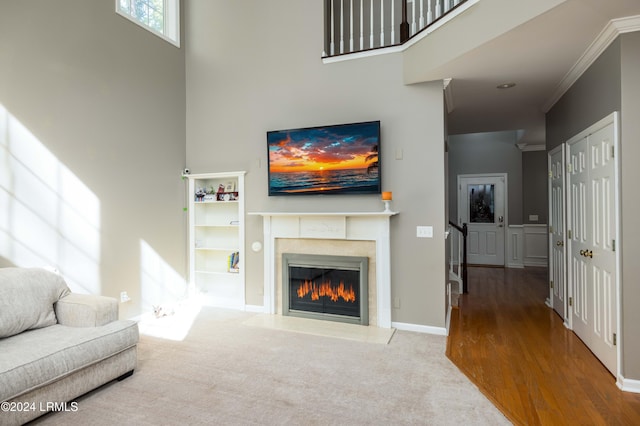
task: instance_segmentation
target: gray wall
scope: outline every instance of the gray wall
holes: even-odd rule
[[[121,317],[129,317],[151,309],[150,304],[161,300],[142,296],[152,294],[158,289],[142,288],[164,283],[157,281],[157,274],[169,270],[178,284],[185,274],[185,223],[182,208],[185,190],[179,174],[185,163],[185,87],[184,52],[116,14],[113,1],[60,0],[0,1],[0,102],[10,120],[20,122],[32,135],[40,156],[54,162],[59,172],[74,176],[73,181],[93,196],[85,202],[65,193],[68,188],[60,187],[58,207],[72,218],[91,202],[97,205],[95,253],[88,257],[83,254],[82,235],[74,240],[73,229],[61,229],[54,220],[48,232],[58,236],[57,246],[49,253],[41,253],[39,244],[21,240],[25,228],[31,228],[30,216],[0,221],[3,257],[13,264],[17,258],[41,259],[20,266],[42,266],[40,262],[56,267],[66,276],[74,275],[74,283],[81,290],[115,296],[126,290],[133,301],[121,305]],[[9,172],[15,181],[0,189],[2,219],[18,209],[27,209],[38,221],[49,222],[52,218],[42,213],[36,202],[33,208],[23,185],[25,177],[17,169]],[[14,136],[0,148],[9,166],[18,168],[12,156],[7,157],[7,143],[19,151],[21,141]],[[86,281],[92,280],[91,274],[96,273],[94,285],[83,283],[82,270],[87,270]],[[52,182],[36,180],[33,189],[37,191]],[[45,173],[34,165],[29,176]]]
[[[323,19],[304,19],[323,16],[323,2],[291,0],[253,1],[248,2],[192,0],[186,6],[187,132],[187,163],[194,173],[246,170],[246,211],[382,211],[382,204],[377,196],[267,197],[266,132],[271,130],[372,120],[381,120],[381,155],[383,190],[393,192],[392,208],[401,213],[391,219],[392,279],[392,297],[399,299],[400,308],[392,311],[392,321],[444,327],[445,259],[443,89],[442,82],[405,86],[402,81],[402,56],[393,54],[324,65],[321,60],[323,45]],[[247,250],[247,304],[263,305],[263,254]],[[263,239],[262,218],[248,215],[246,234],[248,244]],[[416,239],[416,225],[434,226],[434,239]],[[402,150],[403,159],[396,160],[396,150]]]
[[[554,106],[547,115],[547,148],[550,150],[614,111],[621,111],[621,146],[619,155],[621,171],[621,217],[620,222],[622,237],[620,248],[622,259],[621,281],[622,325],[622,375],[628,379],[640,380],[640,336],[637,332],[637,325],[640,321],[640,313],[637,308],[640,297],[637,281],[640,274],[640,266],[634,256],[640,246],[637,236],[640,235],[640,226],[636,218],[640,206],[637,195],[637,183],[640,178],[640,170],[636,164],[640,154],[638,140],[640,136],[640,76],[637,71],[640,67],[640,32],[620,35]]]
[[[523,184],[522,189],[523,211],[523,219],[524,223],[543,224],[547,224],[548,208],[548,199],[547,192],[548,190],[547,155],[546,151],[526,151],[522,153],[522,166]],[[539,220],[535,221],[529,219],[530,215],[537,215]]]
[[[457,222],[457,176],[462,174],[507,173],[508,193],[508,224],[523,224],[522,217],[523,212],[522,197],[522,153],[516,145],[517,131],[503,131],[498,132],[450,135],[448,139],[449,143],[449,182],[448,186],[449,192],[449,217],[452,221]]]
[[[640,31],[621,35],[621,139],[622,143],[620,155],[621,175],[622,240],[621,245],[622,267],[622,306],[623,364],[622,373],[627,378],[640,380],[640,334],[637,329],[640,322],[640,311],[637,306],[640,301],[640,287],[637,282],[640,275],[640,265],[635,254],[640,252],[640,224],[637,218],[640,207],[640,197],[638,197],[638,182],[640,182],[640,168],[637,163],[640,158],[640,96]]]
[[[591,66],[553,107],[546,115],[546,146],[549,151],[566,141],[583,130],[612,112],[620,109],[621,102],[620,73],[620,40],[618,39],[611,44]]]

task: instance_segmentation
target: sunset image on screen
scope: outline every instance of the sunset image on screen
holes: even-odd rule
[[[270,187],[270,195],[281,193],[330,192],[374,192],[379,183],[378,163],[379,121],[338,126],[268,132]]]

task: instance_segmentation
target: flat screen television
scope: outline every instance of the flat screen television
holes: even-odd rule
[[[380,161],[380,121],[365,122],[296,129],[272,131],[267,132],[268,152],[268,177],[269,195],[344,194],[379,194],[381,190]]]

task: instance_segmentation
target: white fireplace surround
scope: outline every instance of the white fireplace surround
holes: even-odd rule
[[[281,238],[334,240],[375,241],[376,251],[376,322],[378,327],[385,328],[391,328],[391,282],[390,259],[390,218],[398,212],[334,212],[330,213],[284,212],[256,212],[249,215],[258,215],[263,217],[264,242],[264,302],[265,312],[273,314],[277,313],[276,304],[276,261],[276,240]]]

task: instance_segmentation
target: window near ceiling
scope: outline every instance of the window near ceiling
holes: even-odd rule
[[[116,0],[116,12],[137,24],[178,47],[180,47],[180,28],[179,24],[180,20],[179,12],[180,8],[180,0]]]

